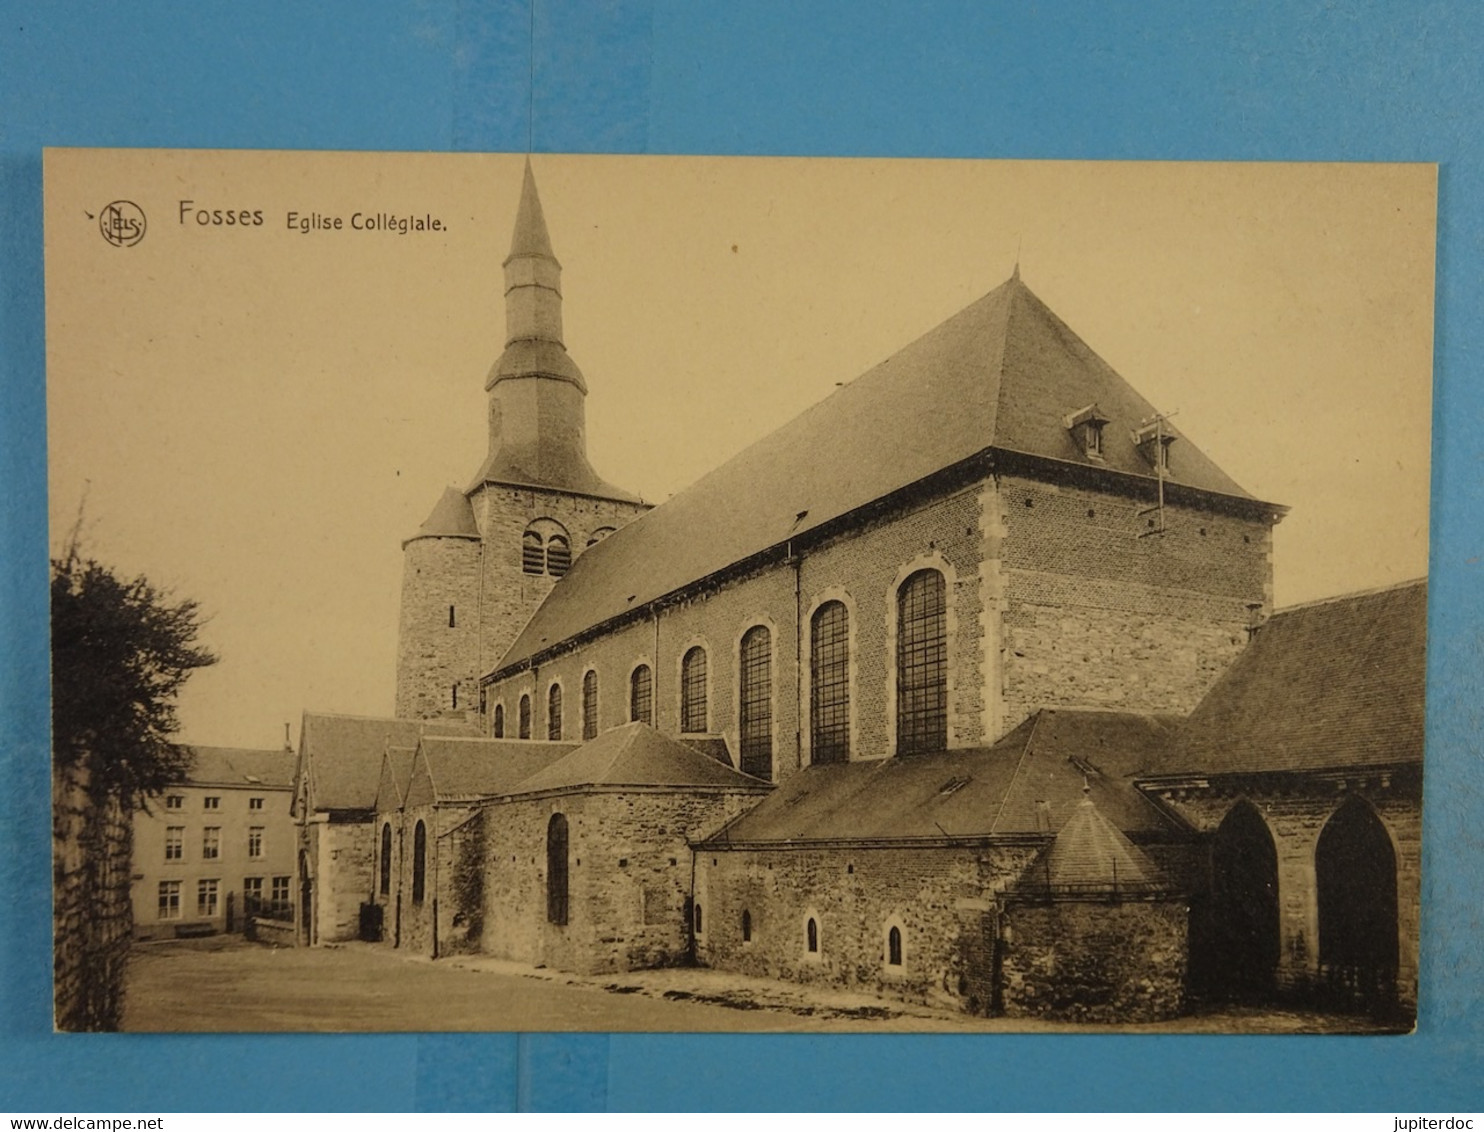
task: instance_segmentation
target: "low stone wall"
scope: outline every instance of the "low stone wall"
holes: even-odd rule
[[[295,923],[291,920],[277,920],[264,917],[248,916],[245,926],[245,936],[248,940],[283,947],[295,947],[297,940]]]
[[[1004,909],[1000,945],[1000,977],[1003,1011],[1008,1017],[1036,1017],[1079,1022],[1134,1023],[1176,1017],[1183,1009],[1186,972],[1188,911],[1184,900],[1111,901],[1088,898],[1031,903],[1012,902]]]

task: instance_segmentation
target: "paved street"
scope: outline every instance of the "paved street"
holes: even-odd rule
[[[715,1031],[963,1032],[986,1031],[1100,1031],[1104,1028],[969,1017],[840,991],[805,991],[800,987],[709,970],[671,969],[585,978],[478,957],[431,962],[360,944],[314,949],[277,948],[243,942],[240,937],[220,936],[206,939],[135,945],[131,958],[123,1029],[134,1031],[442,1031],[560,1030],[696,1032]],[[1147,1032],[1332,1032],[1365,1028],[1359,1021],[1303,1012],[1246,1010],[1203,1014],[1161,1025],[1132,1028]]]

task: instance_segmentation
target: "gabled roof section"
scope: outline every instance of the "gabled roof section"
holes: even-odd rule
[[[474,734],[473,726],[456,720],[418,721],[305,712],[301,726],[298,776],[306,777],[308,811],[369,811],[375,806],[384,754],[388,747],[415,747],[422,734]]]
[[[447,537],[476,540],[481,537],[470,502],[466,496],[456,488],[448,487],[416,534],[402,543],[404,547],[411,542],[421,538]]]
[[[813,530],[980,454],[996,451],[1152,481],[1156,472],[1134,446],[1131,433],[1155,409],[1087,346],[1029,290],[1017,275],[872,369],[583,554],[553,590],[500,663],[503,670],[577,634]],[[1181,444],[1170,468],[1171,481],[1189,489],[1252,501],[1248,495],[1193,445]],[[1089,458],[1065,426],[1067,415],[1094,404],[1110,419],[1101,460]]]
[[[1427,582],[1415,581],[1399,586],[1280,610],[1272,616],[1190,716],[1162,771],[1167,775],[1324,770],[1355,766],[1422,763],[1423,749]]]
[[[615,787],[680,787],[766,789],[766,783],[728,767],[690,744],[665,736],[644,723],[632,722],[600,734],[565,757],[521,782],[511,793],[526,794],[592,786]]]
[[[504,794],[532,775],[572,752],[576,744],[544,741],[428,736],[420,742],[405,802],[406,809],[437,803],[468,802]]]
[[[1167,835],[1179,827],[1133,786],[1132,776],[1172,735],[1176,722],[1168,717],[1089,711],[1040,710],[993,746],[805,768],[714,838],[713,842],[780,843],[823,841],[905,841],[1051,834],[1068,821],[1087,791],[1122,831],[1146,835]]]
[[[415,748],[389,747],[385,751],[374,807],[379,812],[387,812],[403,808],[414,764],[416,752]]]
[[[295,751],[285,749],[250,749],[191,745],[186,748],[190,752],[191,768],[184,784],[199,786],[215,786],[245,788],[288,789],[293,785],[296,759]]]

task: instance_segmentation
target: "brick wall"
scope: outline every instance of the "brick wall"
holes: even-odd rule
[[[551,797],[502,800],[485,808],[485,889],[481,951],[498,957],[584,973],[628,970],[684,962],[689,956],[688,905],[692,879],[689,841],[711,834],[748,804],[749,795],[733,792],[632,790],[621,792],[583,792]],[[566,815],[569,834],[569,917],[565,926],[547,922],[547,826],[555,813]]]
[[[53,833],[54,1021],[58,1030],[75,1031],[117,1030],[121,1015],[126,965],[131,935],[130,877],[131,817],[115,796],[93,797],[88,788],[89,775],[84,767],[53,767]]]
[[[977,1012],[988,1010],[986,966],[991,952],[984,944],[987,914],[999,892],[1022,872],[1039,848],[1033,844],[984,848],[818,848],[697,852],[696,901],[702,906],[704,931],[698,939],[698,958],[707,965],[759,976],[848,987]],[[900,968],[887,963],[887,936],[894,925],[902,935],[903,953]],[[816,919],[819,951],[812,954],[807,950],[807,921]],[[743,911],[749,914],[752,939],[743,940]]]
[[[1178,1015],[1183,1008],[1186,970],[1188,908],[1183,900],[1117,902],[1086,900],[1039,903],[1008,902],[1002,916],[1001,970],[1003,1012],[1008,1016],[1125,1024],[1160,1020]]]

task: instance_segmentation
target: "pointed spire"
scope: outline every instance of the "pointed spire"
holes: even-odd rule
[[[525,163],[522,189],[509,257],[537,256],[555,259],[536,185],[529,156]]]

